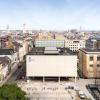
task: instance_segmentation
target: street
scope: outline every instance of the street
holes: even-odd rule
[[[18,67],[17,65],[17,68],[13,73],[8,79],[6,82],[7,84],[14,83],[18,80],[24,77],[25,77],[25,68],[26,70],[25,66],[25,62],[26,61],[22,62],[20,66],[22,67]]]

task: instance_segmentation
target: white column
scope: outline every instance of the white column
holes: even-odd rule
[[[60,83],[60,75],[59,77],[59,85]]]
[[[28,76],[27,79],[27,83],[31,82],[30,81]]]
[[[76,82],[76,76],[75,78],[75,84]]]
[[[45,83],[45,77],[43,75],[43,83]]]

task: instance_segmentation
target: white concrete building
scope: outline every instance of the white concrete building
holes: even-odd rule
[[[47,48],[43,49],[45,48],[34,48],[32,52],[31,52],[27,55],[26,56],[26,76],[29,77],[75,77],[76,79],[77,75],[77,56],[75,55],[70,54],[67,50],[66,48],[54,48],[54,49],[49,47],[49,49]]]
[[[85,40],[77,40],[69,39],[65,39],[65,47],[67,47],[74,52],[76,52],[81,48],[85,48],[86,42]]]

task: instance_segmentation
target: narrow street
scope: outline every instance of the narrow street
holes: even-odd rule
[[[11,83],[15,83],[17,79],[21,77],[22,74],[24,74],[25,77],[25,61],[24,60],[21,64],[21,66],[22,67],[18,68],[19,63],[14,64],[14,66],[12,68],[11,72],[6,78],[6,79],[1,82],[0,85],[1,86],[6,83],[6,84]],[[24,72],[24,73],[23,73],[23,72]]]
[[[20,69],[17,65],[17,68],[13,73],[11,76],[11,78],[10,76],[6,82],[7,84],[12,83],[14,83],[18,80],[23,78],[24,76],[25,78],[25,68],[26,70],[25,66],[25,62],[26,61],[22,62],[20,66],[21,66]]]

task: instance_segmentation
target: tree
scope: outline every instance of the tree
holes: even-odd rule
[[[20,88],[15,84],[7,84],[0,87],[0,100],[27,100],[25,96],[26,93],[25,92],[20,89],[22,88]]]

